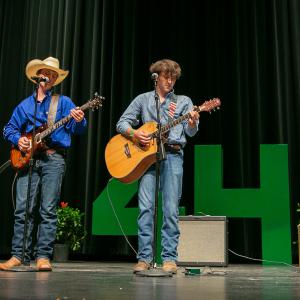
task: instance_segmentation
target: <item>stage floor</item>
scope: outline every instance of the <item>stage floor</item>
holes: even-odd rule
[[[200,276],[185,275],[185,268],[180,268],[177,275],[165,278],[157,277],[140,277],[133,274],[132,269],[133,263],[83,262],[53,263],[54,268],[52,272],[0,272],[0,299],[23,299],[36,300],[51,299],[55,300],[72,299],[88,300],[107,299],[140,299],[144,300],[151,299],[211,299],[216,300],[227,299],[278,299],[282,300],[295,299],[300,299],[300,273],[297,267],[279,266],[233,265],[226,267],[200,268]]]

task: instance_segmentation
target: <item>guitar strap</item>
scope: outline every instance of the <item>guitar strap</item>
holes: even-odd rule
[[[178,97],[174,92],[171,97],[171,100],[169,105],[168,122],[169,123],[173,120],[175,113],[177,105],[177,101]],[[164,138],[167,139],[169,135],[169,132],[168,132],[164,134]]]
[[[57,111],[57,107],[59,98],[59,95],[57,94],[53,94],[55,95],[52,95],[51,101],[48,114],[47,123],[48,127],[53,125],[55,122],[56,115]]]
[[[175,113],[175,111],[177,106],[177,102],[178,96],[173,93],[171,101],[169,105],[169,109],[168,122],[171,122],[173,120]]]

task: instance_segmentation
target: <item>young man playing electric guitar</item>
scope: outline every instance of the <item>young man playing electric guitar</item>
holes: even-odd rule
[[[28,79],[38,84],[37,91],[21,102],[15,109],[8,123],[4,128],[3,133],[5,139],[11,143],[17,152],[21,152],[20,158],[28,156],[35,144],[30,138],[30,134],[33,130],[34,124],[35,106],[36,104],[36,128],[48,123],[63,119],[70,114],[70,119],[65,125],[58,128],[51,134],[43,148],[38,151],[34,152],[35,161],[32,170],[27,229],[27,237],[25,237],[25,251],[23,251],[24,231],[28,183],[28,168],[24,165],[19,171],[16,188],[16,207],[14,217],[14,235],[12,241],[12,257],[7,261],[0,264],[0,270],[7,270],[30,262],[31,254],[31,234],[33,227],[33,210],[36,204],[38,191],[40,188],[40,206],[39,211],[41,219],[37,234],[36,255],[37,269],[41,271],[51,271],[52,267],[50,263],[56,232],[56,224],[57,220],[56,209],[60,195],[63,176],[65,172],[65,153],[71,144],[71,134],[81,134],[85,129],[87,123],[82,110],[77,108],[70,98],[62,95],[53,96],[52,87],[62,82],[68,76],[68,71],[60,69],[58,59],[49,57],[44,60],[35,59],[30,61],[26,67],[26,75]]]

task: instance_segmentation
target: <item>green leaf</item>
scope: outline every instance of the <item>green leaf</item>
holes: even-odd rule
[[[80,248],[83,241],[86,236],[86,231],[84,230],[83,221],[84,213],[80,212],[80,210],[76,208],[68,207],[59,207],[57,210],[57,223],[56,242],[63,243],[69,243],[71,251],[78,251]]]

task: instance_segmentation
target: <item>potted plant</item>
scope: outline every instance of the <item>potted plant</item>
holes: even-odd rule
[[[83,224],[82,219],[84,215],[78,208],[74,208],[69,206],[67,202],[60,202],[60,205],[57,210],[57,225],[56,238],[54,248],[54,255],[53,257],[55,261],[66,261],[68,258],[69,250],[74,251],[78,251],[86,235]]]

